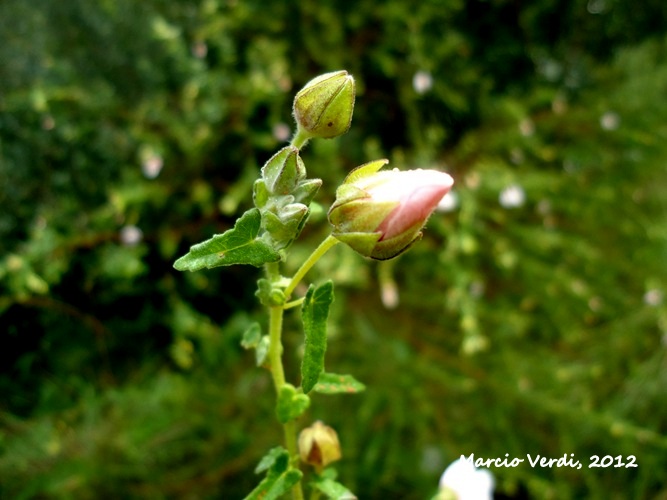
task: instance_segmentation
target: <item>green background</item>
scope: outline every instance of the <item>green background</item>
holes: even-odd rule
[[[667,4],[661,0],[634,3],[615,0],[514,2],[505,0],[333,1],[3,0],[0,9],[0,498],[243,498],[259,480],[251,471],[267,449],[281,442],[270,377],[239,344],[249,323],[267,320],[254,294],[260,271],[247,265],[181,274],[171,264],[193,244],[226,230],[251,203],[251,186],[262,164],[285,143],[293,96],[311,77],[345,68],[357,79],[357,103],[350,133],[337,139],[312,141],[302,155],[310,176],[324,179],[312,217],[285,266],[289,273],[330,231],[324,215],[343,176],[358,164],[386,156],[392,168],[439,168],[454,176],[457,207],[431,217],[423,240],[398,259],[380,267],[339,244],[308,277],[316,283],[332,277],[337,294],[330,316],[326,370],[353,375],[369,387],[361,396],[315,396],[303,426],[319,418],[338,430],[344,457],[337,465],[340,481],[362,498],[425,499],[435,494],[441,471],[457,457],[574,456],[584,468],[493,468],[497,498],[666,498],[667,436]],[[297,381],[302,338],[298,314],[287,313],[285,338],[288,379]],[[635,456],[638,468],[588,468],[592,456]],[[387,278],[398,283],[401,304],[390,310],[380,301]],[[510,207],[500,195],[508,188],[525,197]],[[139,243],[123,242],[128,227],[142,231]]]

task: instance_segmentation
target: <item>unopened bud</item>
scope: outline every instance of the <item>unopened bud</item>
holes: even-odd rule
[[[440,201],[451,188],[454,181],[448,174],[436,170],[378,171],[389,161],[385,160],[378,160],[364,165],[351,172],[336,192],[336,200],[329,211],[329,221],[334,227],[333,235],[364,256],[380,260],[390,259],[405,251],[412,243],[421,237],[421,229]]]
[[[304,164],[299,155],[298,149],[292,146],[288,146],[283,148],[270,158],[262,168],[262,178],[269,193],[277,195],[285,195],[291,193],[298,183],[306,177],[306,172]]]
[[[341,450],[340,445],[336,431],[332,428],[324,424],[320,421],[316,421],[313,425],[302,430],[298,439],[298,447],[301,460],[318,468],[326,467],[330,463],[341,459]]]
[[[355,93],[355,86],[353,77],[343,70],[321,75],[307,83],[295,96],[293,107],[294,116],[300,130],[306,133],[309,137],[332,138],[344,134],[350,127],[354,107]]]
[[[321,179],[305,179],[299,183],[292,193],[294,197],[295,202],[302,203],[306,205],[310,205],[315,195],[323,183]]]
[[[299,235],[306,221],[309,212],[308,207],[300,203],[292,203],[280,208],[276,214],[266,209],[263,213],[263,224],[265,229],[270,235],[274,243],[274,248],[281,249],[288,247]]]

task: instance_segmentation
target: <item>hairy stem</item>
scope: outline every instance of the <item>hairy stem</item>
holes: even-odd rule
[[[277,395],[285,384],[285,377],[282,359],[283,346],[282,341],[283,314],[284,310],[282,306],[269,307],[269,351],[268,355],[271,373]],[[283,428],[285,445],[291,458],[292,464],[298,464],[297,432],[295,421],[291,421],[283,424]],[[279,278],[279,269],[277,263],[266,264],[266,270],[270,280]],[[294,500],[303,500],[303,493],[300,480],[292,489],[292,496]]]
[[[269,307],[269,349],[268,356],[271,373],[277,395],[285,384],[285,375],[282,360],[283,347],[282,342],[283,317],[285,305]],[[304,276],[323,255],[339,241],[330,234],[313,252],[297,271],[285,290],[285,296],[288,297]],[[283,425],[285,445],[290,455],[293,464],[298,464],[299,458],[298,454],[296,421],[292,420]],[[280,278],[280,271],[278,263],[267,263],[265,269],[269,280],[276,281]],[[300,481],[292,489],[293,500],[304,500],[303,491]],[[298,305],[301,301],[297,299],[287,304],[289,308]]]
[[[331,248],[340,241],[330,234],[313,252],[297,271],[288,285],[284,292],[286,297],[288,298],[305,275],[320,258]]]
[[[299,126],[296,133],[291,141],[291,145],[298,149],[302,149],[306,145],[310,138],[310,136]]]

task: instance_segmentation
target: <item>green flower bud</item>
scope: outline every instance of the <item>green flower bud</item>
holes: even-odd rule
[[[307,179],[300,182],[292,193],[296,202],[302,203],[306,205],[310,205],[315,195],[318,191],[322,184],[322,179]]]
[[[385,160],[378,160],[364,165],[351,172],[336,192],[336,200],[329,211],[329,221],[334,227],[333,235],[364,256],[380,260],[390,259],[400,254],[422,235],[421,230],[426,221],[453,184],[453,180],[448,174],[434,170],[378,171],[389,161]]]
[[[283,195],[291,193],[296,187],[298,183],[306,177],[306,172],[304,164],[299,155],[298,149],[292,146],[288,146],[283,148],[267,161],[261,170],[266,189],[272,194]]]
[[[308,207],[300,203],[291,203],[277,210],[277,214],[267,210],[263,211],[262,222],[265,229],[270,236],[274,243],[274,248],[279,250],[287,247],[297,238],[304,226],[309,212]]]
[[[304,132],[309,137],[332,138],[344,134],[350,127],[354,107],[355,93],[355,86],[353,77],[343,70],[321,75],[307,83],[295,96],[293,107],[294,116],[300,131]]]
[[[298,439],[298,447],[301,460],[306,463],[313,465],[318,469],[325,467],[330,463],[341,459],[341,450],[339,440],[336,431],[332,428],[324,424],[320,421],[316,421],[313,425],[302,430]]]

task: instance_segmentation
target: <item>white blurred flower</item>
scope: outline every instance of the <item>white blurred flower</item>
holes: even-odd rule
[[[291,129],[287,124],[283,123],[278,123],[273,126],[272,133],[273,136],[277,141],[282,142],[287,141],[290,137],[291,133]]]
[[[202,59],[206,57],[208,51],[208,47],[206,42],[200,40],[193,43],[191,47],[191,53],[195,58]]]
[[[458,195],[454,192],[450,191],[444,196],[438,204],[436,208],[437,212],[450,212],[455,210],[459,205],[459,200]]]
[[[591,14],[601,14],[607,9],[607,5],[605,0],[589,0],[587,7],[587,11]]]
[[[461,458],[449,465],[440,478],[439,487],[442,490],[448,490],[454,493],[458,500],[493,500],[494,479],[490,471],[486,469],[477,469],[472,462]]]
[[[395,309],[399,305],[400,299],[399,295],[398,288],[395,282],[392,281],[388,282],[382,283],[381,288],[381,300],[383,304],[386,309]]]
[[[415,73],[413,77],[413,88],[418,94],[422,94],[428,91],[432,88],[433,84],[433,79],[432,75],[428,72],[421,70]]]
[[[143,237],[143,233],[139,227],[132,225],[126,225],[121,229],[120,234],[120,239],[123,244],[127,246],[135,246],[141,241]]]
[[[535,126],[533,122],[530,118],[526,118],[519,123],[519,129],[521,134],[526,137],[531,136],[534,134],[535,130]]]
[[[505,208],[514,208],[521,207],[525,202],[526,197],[525,192],[521,186],[517,184],[514,184],[509,186],[502,190],[499,196],[499,204]]]
[[[663,298],[663,292],[658,289],[651,289],[646,292],[643,297],[643,302],[647,305],[655,307],[661,305]]]
[[[52,130],[55,126],[55,120],[51,115],[47,115],[43,117],[42,122],[42,128],[45,130]]]
[[[600,126],[605,130],[609,131],[614,130],[618,128],[620,124],[620,117],[616,112],[609,111],[605,113],[600,117]]]
[[[151,154],[145,158],[142,164],[142,172],[145,177],[149,179],[153,179],[157,177],[160,173],[163,167],[163,161],[162,157],[156,154]]]

